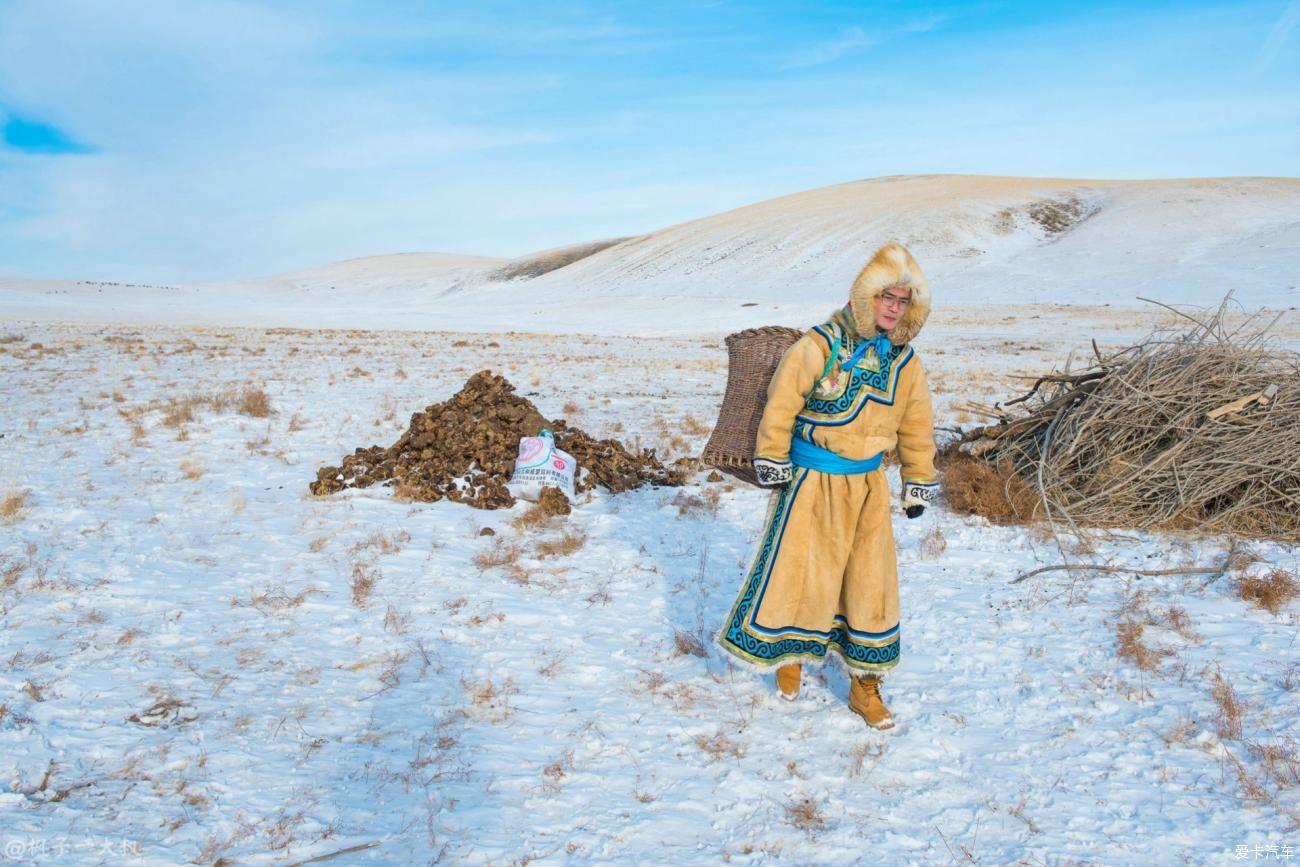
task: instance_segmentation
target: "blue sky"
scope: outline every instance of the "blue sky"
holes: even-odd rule
[[[417,250],[511,256],[557,245],[643,232],[787,193],[868,177],[917,173],[1116,178],[1300,174],[1300,0],[1252,3],[781,3],[665,0],[657,3],[250,2],[246,0],[3,0],[0,20],[0,275],[167,282],[264,275],[356,256]]]

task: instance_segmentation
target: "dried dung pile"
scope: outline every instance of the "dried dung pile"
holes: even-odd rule
[[[966,491],[969,509],[983,514],[982,502],[1001,509],[1010,501],[1021,520],[1045,518],[1063,525],[1157,529],[1194,529],[1300,542],[1300,354],[1273,350],[1255,317],[1230,332],[1221,309],[1178,336],[1155,334],[1139,344],[1105,357],[1096,352],[1096,362],[1082,371],[1040,377],[1027,394],[1005,404],[1016,409],[970,407],[999,417],[999,422],[963,433],[956,456],[944,473],[963,483],[973,480],[972,463],[986,476],[985,491]]]
[[[505,487],[515,464],[520,437],[535,436],[544,428],[552,430],[557,447],[573,455],[579,465],[575,488],[579,493],[599,485],[615,493],[630,490],[648,483],[671,487],[683,484],[694,463],[684,458],[666,468],[648,448],[636,456],[614,439],[598,440],[560,419],[547,421],[530,401],[516,394],[514,386],[503,377],[482,370],[472,376],[455,396],[413,415],[408,429],[393,446],[362,448],[343,458],[341,466],[322,466],[310,488],[312,494],[325,495],[350,487],[362,488],[377,484],[394,485],[401,496],[426,503],[446,499],[485,509],[511,507],[516,500]]]

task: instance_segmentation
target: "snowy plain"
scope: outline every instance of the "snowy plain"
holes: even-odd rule
[[[1241,574],[1300,570],[1295,546],[1247,541],[1258,561],[1216,576],[1046,573],[1012,585],[1012,578],[1063,557],[1050,533],[953,515],[941,504],[913,522],[895,508],[902,595],[903,662],[885,685],[899,727],[874,733],[846,708],[847,678],[835,663],[807,677],[800,700],[780,701],[769,678],[734,666],[711,644],[749,564],[769,495],[701,472],[684,487],[584,495],[569,517],[530,525],[525,503],[501,512],[398,501],[383,487],[312,498],[306,484],[355,447],[395,442],[413,413],[449,397],[483,367],[504,375],[546,415],[672,458],[701,451],[725,385],[726,357],[716,311],[631,297],[584,310],[586,333],[512,333],[509,311],[478,312],[448,325],[366,321],[373,294],[359,292],[350,304],[368,328],[337,329],[334,309],[314,321],[304,306],[295,328],[160,323],[150,314],[77,317],[11,292],[0,309],[0,494],[21,504],[0,526],[0,863],[453,864],[1011,864],[1223,863],[1284,858],[1300,845],[1300,783],[1271,776],[1259,746],[1297,753],[1300,661],[1295,604],[1275,614],[1246,604],[1233,590]],[[1023,392],[1024,379],[1106,347],[1126,346],[1177,317],[1120,293],[1118,309],[1064,291],[1049,304],[996,304],[997,295],[945,306],[945,285],[935,278],[936,312],[915,346],[927,364],[941,429],[974,423],[965,402],[992,403]],[[1232,544],[1220,537],[1120,532],[1062,541],[1073,561],[1154,569],[1219,565]],[[1157,665],[1147,672],[1117,653],[1117,624],[1137,618]],[[1213,691],[1227,681],[1244,709],[1239,732],[1225,729]],[[237,395],[249,388],[269,396],[270,416],[241,413]],[[1300,347],[1294,313],[1274,328],[1280,345]],[[811,304],[779,312],[815,322],[831,308]],[[229,317],[256,321],[260,311],[227,298]],[[657,336],[623,337],[630,320]]]

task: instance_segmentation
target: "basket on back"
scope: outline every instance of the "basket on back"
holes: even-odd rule
[[[768,386],[774,372],[785,352],[801,337],[803,332],[788,327],[768,326],[736,332],[725,339],[729,357],[728,377],[724,397],[716,424],[702,455],[704,462],[742,481],[757,485],[757,480],[752,463],[758,426],[766,403]]]

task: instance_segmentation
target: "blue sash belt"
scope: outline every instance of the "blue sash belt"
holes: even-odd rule
[[[792,439],[790,453],[791,464],[829,474],[848,475],[872,472],[881,466],[883,452],[861,461],[849,460],[829,450],[797,437]]]

